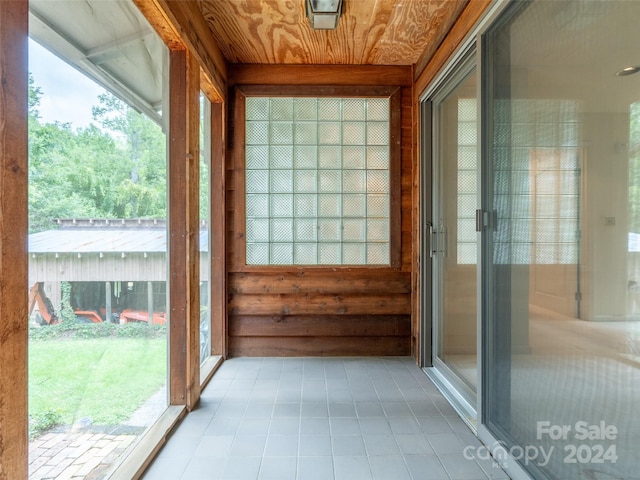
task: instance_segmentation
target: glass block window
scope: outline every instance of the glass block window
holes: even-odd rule
[[[390,265],[390,103],[388,98],[286,98],[246,97],[246,265]]]
[[[475,214],[477,199],[477,173],[478,169],[477,154],[477,98],[459,98],[458,103],[458,110],[457,114],[458,122],[457,142],[458,144],[457,177],[457,264],[477,264],[477,258]]]

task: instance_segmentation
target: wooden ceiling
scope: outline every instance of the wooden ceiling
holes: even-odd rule
[[[344,0],[343,14],[335,31],[312,30],[306,17],[304,0],[198,0],[200,9],[220,49],[228,62],[256,64],[289,64],[410,65],[425,63],[435,51],[469,0]]]

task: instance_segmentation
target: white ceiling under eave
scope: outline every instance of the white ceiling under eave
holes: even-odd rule
[[[31,38],[74,67],[137,110],[161,124],[161,117],[163,93],[163,67],[166,49],[164,45],[132,2],[127,0],[30,0],[29,30]]]

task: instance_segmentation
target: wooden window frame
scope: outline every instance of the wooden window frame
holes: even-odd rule
[[[233,192],[233,201],[235,206],[232,236],[235,246],[232,263],[234,271],[243,272],[252,272],[270,270],[325,270],[329,271],[342,270],[352,271],[376,269],[388,269],[399,270],[401,266],[401,148],[401,87],[373,86],[264,85],[243,85],[236,87],[235,91],[232,118],[233,124],[231,133],[234,177]],[[390,205],[389,218],[389,237],[390,249],[389,264],[379,265],[359,265],[355,264],[335,265],[299,265],[295,264],[273,265],[247,265],[246,260],[246,148],[245,140],[246,126],[246,97],[303,97],[326,98],[389,98],[389,144],[390,152],[389,179],[390,183],[389,196]]]

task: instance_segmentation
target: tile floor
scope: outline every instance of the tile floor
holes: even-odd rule
[[[266,480],[367,480],[466,480],[509,479],[493,462],[466,459],[463,453],[465,446],[480,446],[477,439],[411,358],[234,358],[226,361],[203,392],[199,406],[184,419],[145,474],[144,480],[215,480],[219,479]]]

